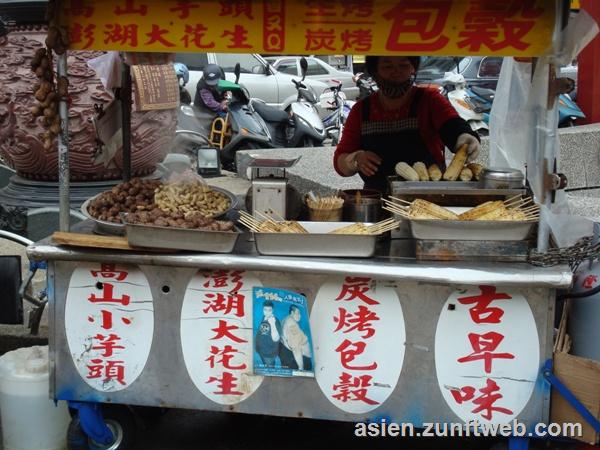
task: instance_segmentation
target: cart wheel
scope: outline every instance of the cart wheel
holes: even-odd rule
[[[86,435],[81,426],[78,415],[74,416],[71,421],[67,433],[67,446],[68,450],[130,450],[134,448],[136,431],[136,425],[135,420],[132,414],[127,408],[123,407],[116,408],[112,407],[105,407],[102,411],[105,422],[115,437],[115,441],[111,444],[103,445],[96,443]]]

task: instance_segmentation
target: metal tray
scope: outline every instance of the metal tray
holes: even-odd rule
[[[102,192],[88,199],[82,204],[81,209],[82,214],[88,219],[93,221],[95,224],[94,233],[102,235],[117,235],[121,236],[125,235],[125,226],[121,223],[114,223],[100,220],[93,217],[88,213],[88,204],[97,197],[103,194],[105,192]],[[238,203],[238,199],[236,195],[224,189],[214,186],[208,185],[213,190],[219,192],[227,196],[230,201],[230,206],[227,210],[215,217],[216,218],[222,217],[226,215],[236,207]]]
[[[352,224],[348,222],[299,222],[310,234],[276,233],[254,233],[256,247],[258,252],[263,255],[284,256],[344,257],[370,257],[374,254],[377,235],[347,235],[329,234],[330,231]]]
[[[514,221],[471,221],[449,220],[421,220],[409,219],[410,221],[412,235],[415,239],[428,240],[449,240],[472,241],[518,241],[526,239],[536,222]]]
[[[148,225],[132,224],[127,222],[125,217],[125,227],[128,242],[131,246],[157,248],[187,250],[202,252],[219,253],[231,253],[241,233],[236,227],[234,231],[209,231],[194,229],[189,229]]]

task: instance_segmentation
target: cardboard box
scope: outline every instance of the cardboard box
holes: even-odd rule
[[[600,420],[600,361],[593,360],[576,356],[557,350],[554,354],[554,366],[553,371],[555,375],[596,418]],[[592,427],[567,401],[557,390],[553,388],[551,398],[550,423],[580,423],[582,427],[582,436],[573,438],[592,444],[600,443],[600,436]]]

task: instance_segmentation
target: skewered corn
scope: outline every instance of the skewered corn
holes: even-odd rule
[[[459,177],[461,181],[466,181],[464,182],[471,181],[473,177],[473,173],[472,172],[468,167],[464,167],[460,173]]]
[[[419,181],[420,179],[419,174],[411,167],[407,163],[403,162],[399,162],[395,167],[396,173],[403,178],[408,181]]]
[[[427,168],[423,162],[417,162],[413,164],[413,168],[417,173],[419,177],[420,181],[429,181],[429,174]]]
[[[476,220],[483,216],[499,209],[501,210],[505,209],[504,203],[499,200],[497,201],[489,201],[482,204],[463,213],[458,216],[459,220]]]
[[[451,211],[428,201],[420,199],[415,199],[411,204],[409,210],[409,216],[416,218],[430,218],[452,220],[457,220],[458,216]]]
[[[441,180],[442,176],[442,172],[437,164],[433,164],[428,167],[428,171],[429,177],[432,181],[437,181]]]
[[[473,174],[473,178],[478,181],[480,180],[481,173],[482,173],[484,168],[481,164],[475,163],[469,163],[467,166],[471,171]]]
[[[460,173],[464,166],[466,162],[468,154],[467,149],[467,145],[465,144],[459,148],[453,158],[451,163],[444,173],[442,178],[447,181],[455,181],[459,177]]]

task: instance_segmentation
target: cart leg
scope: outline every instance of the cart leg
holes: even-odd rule
[[[509,446],[509,450],[528,450],[529,448],[529,438],[517,437],[510,437],[508,442]]]
[[[78,414],[81,426],[86,435],[98,444],[107,445],[112,443],[115,439],[111,431],[104,421],[101,410],[101,405],[97,403],[73,402],[69,402],[69,407],[78,410]]]

